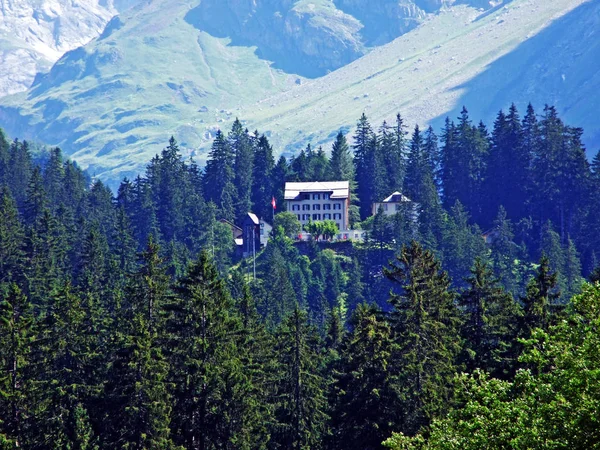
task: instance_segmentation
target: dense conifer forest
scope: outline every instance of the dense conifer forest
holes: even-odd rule
[[[583,130],[564,124],[552,106],[537,114],[531,105],[522,117],[515,107],[499,112],[491,129],[470,119],[466,109],[441,130],[408,128],[399,114],[393,124],[372,125],[364,114],[358,121],[351,145],[340,131],[331,149],[308,147],[293,158],[277,159],[266,135],[246,130],[237,119],[228,134],[217,132],[205,168],[183,160],[174,137],[135,180],[123,180],[116,193],[63,157],[58,147],[47,151],[0,133],[0,448],[38,449],[409,449],[600,448],[600,284],[600,152],[589,164],[581,140]],[[282,209],[285,181],[350,180],[352,228],[367,231],[365,242],[296,242],[300,222]],[[271,239],[254,261],[236,253],[230,223],[240,223],[250,211],[270,221],[274,196],[277,207]],[[370,206],[396,191],[404,193],[414,203],[390,217]]]

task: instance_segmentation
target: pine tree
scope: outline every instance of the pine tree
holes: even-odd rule
[[[306,314],[297,307],[281,325],[276,334],[276,354],[280,369],[276,383],[276,398],[275,411],[276,423],[271,431],[273,448],[299,449],[320,449],[326,435],[327,407],[325,391],[326,387],[325,380],[321,373],[320,345],[315,330],[308,325]]]
[[[44,169],[43,173],[44,187],[47,193],[50,207],[54,208],[64,200],[64,187],[63,182],[65,174],[62,153],[60,148],[57,147],[50,150],[50,158]]]
[[[388,195],[394,192],[402,189],[403,185],[405,166],[404,168],[404,146],[399,148],[397,129],[391,127],[384,121],[379,131],[378,144],[378,164],[376,186],[376,197],[384,198]],[[397,124],[397,128],[403,129],[403,120],[399,114],[397,118],[401,124]]]
[[[309,161],[309,170],[310,176],[308,181],[323,181],[328,179],[330,172],[329,161],[326,154],[321,146],[320,146],[317,151],[313,153]]]
[[[12,194],[20,210],[22,209],[25,202],[32,174],[32,158],[30,152],[28,141],[19,142],[16,138],[10,146],[9,151],[8,167],[5,176],[6,185],[10,188]],[[41,179],[39,168],[38,169],[37,178]],[[41,180],[39,184],[41,187]]]
[[[400,420],[402,412],[402,407],[397,389],[392,359],[395,352],[392,332],[388,323],[381,319],[382,313],[375,306],[359,305],[351,320],[352,332],[343,346],[341,359],[332,389],[333,404],[331,445],[327,448],[341,449],[380,450],[382,441],[390,436],[392,431]]]
[[[403,417],[398,426],[404,433],[413,434],[445,411],[452,397],[451,380],[456,370],[456,360],[460,347],[459,324],[459,314],[454,302],[454,295],[450,290],[450,281],[446,272],[441,271],[440,264],[431,251],[425,250],[417,243],[413,241],[409,247],[404,247],[400,254],[385,272],[387,278],[398,285],[403,291],[399,294],[392,293],[389,301],[393,308],[390,319],[397,347],[394,357],[394,370],[397,370],[402,406]]]

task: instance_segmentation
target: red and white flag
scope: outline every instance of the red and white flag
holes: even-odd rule
[[[272,197],[271,206],[272,204],[273,209],[276,209],[276,201],[274,197]]]

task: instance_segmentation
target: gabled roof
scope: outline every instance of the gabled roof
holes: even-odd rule
[[[348,199],[350,194],[349,189],[349,181],[342,181],[322,182],[316,181],[318,182],[287,182],[285,185],[285,200],[296,200],[301,193],[331,193],[330,199]]]
[[[396,203],[407,202],[411,202],[411,200],[407,197],[400,193],[400,192],[396,191],[381,202],[382,203]]]

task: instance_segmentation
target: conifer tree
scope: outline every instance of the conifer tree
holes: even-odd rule
[[[362,304],[358,306],[351,320],[352,332],[343,345],[341,358],[332,389],[333,403],[331,448],[338,449],[376,450],[381,448],[381,444],[395,428],[402,414],[402,405],[399,398],[392,360],[395,350],[395,346],[390,325],[381,318],[381,311],[375,307]]]
[[[560,291],[557,290],[557,276],[556,272],[552,272],[549,259],[544,255],[540,259],[539,267],[535,276],[528,283],[525,297],[522,298],[523,308],[523,320],[521,324],[520,334],[524,337],[529,337],[533,328],[538,328],[547,329],[551,322],[554,314],[560,309],[557,301],[560,296]]]
[[[254,154],[251,141],[247,131],[243,127],[237,117],[228,136],[229,145],[234,155],[234,161],[233,165],[234,175],[234,184],[236,191],[235,213],[236,221],[241,221],[252,208],[251,198],[252,178],[252,171]]]
[[[20,210],[25,203],[32,173],[32,159],[28,141],[19,142],[16,138],[10,146],[9,151],[8,167],[5,174],[5,183],[9,187],[14,198]],[[41,180],[41,175],[38,167],[37,178]]]
[[[214,202],[221,210],[233,208],[233,205],[226,205],[225,198],[229,194],[229,202],[234,201],[236,194],[234,184],[235,179],[234,170],[235,155],[223,133],[219,130],[217,132],[207,159],[204,175],[204,192],[206,200]],[[229,221],[234,218],[228,217]],[[233,214],[233,211],[226,212]]]
[[[272,214],[271,203],[272,197],[274,193],[271,178],[272,172],[274,165],[273,151],[271,145],[263,134],[259,139],[256,145],[254,155],[252,194],[253,211],[260,217],[266,219]]]
[[[395,129],[389,125],[384,121],[379,131],[378,142],[378,154],[376,172],[374,175],[377,177],[376,184],[376,198],[384,198],[393,192],[401,190],[403,186],[405,164],[404,157],[404,148],[398,148],[398,137]],[[403,122],[401,116],[396,119]],[[403,128],[403,124],[399,124],[398,127]]]
[[[1,367],[0,376],[0,433],[14,441],[14,447],[21,447],[24,443],[24,436],[34,400],[31,379],[31,345],[35,336],[35,322],[31,305],[15,283],[11,283],[5,288],[0,284],[0,363]]]
[[[358,122],[355,134],[353,147],[354,151],[354,159],[357,187],[357,193],[360,200],[360,216],[364,219],[370,215],[371,210],[371,206],[375,197],[374,175],[376,168],[376,153],[374,133],[368,120],[364,112]]]
[[[446,272],[442,271],[439,263],[431,251],[423,249],[418,243],[413,241],[409,247],[404,247],[394,263],[385,269],[385,276],[402,289],[400,294],[392,293],[389,301],[393,309],[390,318],[397,348],[393,359],[398,376],[403,416],[398,426],[402,432],[409,434],[415,433],[432,419],[446,411],[452,396],[451,379],[456,370],[456,359],[460,349],[459,314],[454,302],[454,295],[450,290],[450,281]]]
[[[0,221],[0,282],[6,282],[20,279],[24,261],[23,245],[24,233],[19,218],[19,214],[14,200],[7,187],[4,186],[0,188],[0,217],[3,217]]]
[[[119,337],[119,351],[112,365],[111,380],[107,387],[109,400],[114,409],[109,420],[113,428],[109,445],[140,450],[149,448],[166,449],[171,448],[170,435],[171,406],[167,380],[169,364],[159,344],[164,337],[164,310],[169,292],[168,280],[164,270],[157,245],[150,239],[145,251],[140,255],[141,267],[132,278],[127,291],[127,300],[122,313],[127,318]]]
[[[49,204],[53,209],[64,200],[64,187],[63,182],[65,174],[64,169],[64,164],[61,149],[57,147],[50,150],[50,157],[44,169],[43,173],[44,187],[48,197]]]
[[[35,419],[35,430],[33,435],[28,437],[31,448],[49,448],[54,449],[75,448],[81,437],[75,434],[76,424],[76,409],[79,404],[90,404],[95,396],[99,394],[100,386],[93,384],[92,369],[96,363],[97,348],[95,341],[97,337],[92,330],[87,329],[87,312],[80,295],[74,291],[71,285],[67,282],[57,287],[52,293],[47,311],[42,320],[40,333],[33,347],[33,358],[36,362],[34,383],[36,392],[34,415]]]
[[[329,179],[332,181],[349,181],[352,185],[354,182],[354,167],[345,135],[340,131],[337,135],[332,148],[331,157],[329,162],[330,166],[330,174]]]
[[[241,322],[233,310],[234,305],[224,282],[219,276],[207,253],[203,250],[198,260],[189,267],[186,276],[179,280],[173,301],[169,306],[170,312],[168,322],[171,369],[171,381],[175,387],[173,393],[173,434],[177,443],[189,449],[204,450],[222,448],[234,448],[234,443],[240,443],[243,420],[247,413],[242,400],[247,393],[247,379],[241,364],[238,346]]]
[[[464,320],[461,329],[462,338],[465,343],[464,354],[464,360],[466,367],[469,371],[480,369],[497,376],[506,376],[510,371],[515,361],[509,360],[514,353],[511,348],[517,336],[520,313],[518,306],[511,297],[501,286],[498,279],[494,275],[490,265],[478,257],[471,271],[471,276],[467,279],[468,287],[460,296],[459,303],[463,310]]]
[[[497,216],[493,223],[493,228],[491,246],[491,256],[493,263],[494,272],[507,291],[514,294],[518,291],[520,281],[516,275],[515,266],[515,260],[517,256],[517,251],[516,246],[513,241],[514,237],[512,230],[512,223],[507,217],[506,210],[500,205]]]
[[[276,354],[280,369],[276,383],[275,423],[272,432],[271,445],[275,448],[298,449],[320,449],[327,432],[326,395],[326,383],[321,371],[320,343],[315,331],[307,324],[307,315],[297,307],[286,319],[279,328],[276,334]]]
[[[33,225],[42,215],[47,203],[47,196],[43,186],[43,180],[38,166],[36,166],[31,173],[31,176],[26,191],[26,197],[24,205],[24,219],[26,224]]]

